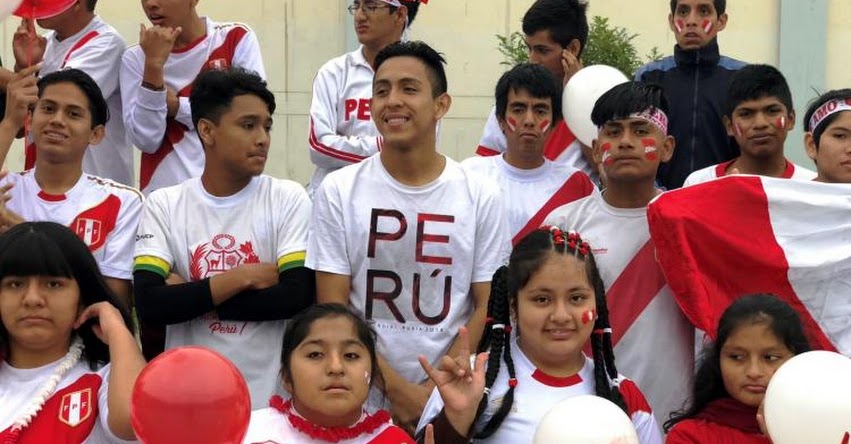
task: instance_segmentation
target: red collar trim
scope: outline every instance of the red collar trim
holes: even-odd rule
[[[723,177],[727,175],[727,169],[734,163],[736,159],[726,162],[720,163],[716,165],[715,172],[716,177],[719,178]]]
[[[50,194],[43,191],[39,191],[37,195],[42,200],[49,202],[59,202],[63,201],[68,197],[64,194]]]
[[[193,49],[203,42],[209,36],[205,31],[205,34],[200,37],[186,46],[178,49],[174,49],[170,52],[173,54],[180,54],[185,53]],[[206,22],[205,25],[206,27]]]
[[[795,167],[793,163],[788,161],[789,160],[785,160],[786,164],[786,166],[781,178],[785,178],[787,179],[792,178],[793,175],[795,170]]]
[[[352,427],[336,427],[328,428],[316,425],[310,422],[304,418],[294,413],[290,400],[284,400],[279,396],[273,396],[270,400],[270,406],[285,415],[292,426],[300,432],[312,438],[334,443],[355,438],[361,435],[375,432],[378,428],[387,424],[391,421],[389,413],[383,410],[379,410],[374,414],[368,415]]]
[[[532,378],[545,385],[552,387],[567,387],[576,385],[582,383],[583,379],[578,373],[567,377],[559,377],[547,374],[536,368],[532,375]]]

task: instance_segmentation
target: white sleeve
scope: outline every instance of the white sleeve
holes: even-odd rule
[[[123,202],[119,212],[115,227],[109,240],[104,247],[106,252],[100,266],[103,275],[108,277],[126,280],[132,280],[135,240],[143,209],[143,201],[141,195],[135,195]]]
[[[351,276],[353,272],[349,259],[346,245],[349,234],[346,230],[344,223],[342,206],[343,202],[336,184],[333,180],[324,180],[314,195],[311,223],[311,231],[308,237],[308,246],[306,260],[306,266],[313,270]]]
[[[420,434],[425,427],[435,419],[444,408],[444,403],[437,388],[434,388],[424,408],[417,426],[415,436]]]
[[[168,228],[170,223],[166,206],[166,200],[165,189],[152,192],[145,201],[142,218],[139,224],[134,253],[135,259],[146,255],[157,258],[168,264],[169,269],[160,271],[167,275],[173,267],[175,258],[172,253],[171,241]],[[139,270],[139,262],[137,261],[134,267]]]
[[[476,153],[477,155],[484,156],[496,155],[505,152],[507,145],[507,141],[499,125],[496,115],[496,109],[493,107],[486,122]]]
[[[248,33],[243,37],[237,46],[232,62],[232,66],[238,66],[257,73],[261,78],[266,79],[266,73],[258,40],[255,33],[251,29],[244,25],[240,25],[248,29]]]
[[[160,147],[165,135],[167,119],[167,91],[153,91],[141,86],[143,75],[144,54],[135,55],[131,48],[125,52],[122,58],[120,74],[120,85],[123,104],[123,118],[126,130],[131,142],[143,152],[151,154],[156,152]]]
[[[98,391],[98,423],[94,428],[85,442],[88,444],[109,444],[136,443],[140,441],[127,441],[119,438],[113,433],[109,427],[109,407],[108,402],[110,366],[108,363],[97,372],[102,381],[101,385]]]
[[[653,414],[642,411],[633,413],[631,419],[636,429],[640,444],[663,444],[664,440],[659,426]]]
[[[310,156],[311,160],[317,167],[335,169],[359,162],[379,151],[380,138],[375,136],[341,135],[337,133],[338,115],[337,109],[341,100],[336,70],[329,62],[318,72],[313,85],[313,96],[310,109],[310,123],[309,136]]]
[[[119,77],[116,72],[116,67],[120,65],[125,46],[124,41],[117,35],[110,33],[98,36],[75,51],[64,65],[65,68],[75,68],[83,71],[95,80],[105,98],[112,96],[119,89]],[[111,116],[111,118],[120,118],[120,116]]]
[[[304,254],[307,248],[308,231],[311,219],[311,201],[303,187],[293,182],[285,182],[278,194],[276,207],[281,209],[277,215],[278,244],[276,248],[276,256],[280,272],[283,266],[304,264]]]
[[[476,228],[474,267],[472,275],[472,283],[491,282],[494,273],[500,266],[507,262],[511,249],[511,239],[507,228],[502,206],[502,202],[498,186],[490,180],[480,179],[484,182],[480,188],[481,195],[476,217],[477,230]]]

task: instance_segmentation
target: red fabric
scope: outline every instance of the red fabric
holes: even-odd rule
[[[721,163],[716,165],[715,169],[715,173],[716,177],[723,177],[727,175],[727,171],[730,166],[734,163],[736,159],[726,162]],[[795,167],[793,163],[786,160],[785,163],[785,167],[784,171],[780,177],[788,179],[792,177],[795,171]]]
[[[482,145],[479,145],[476,151],[477,156],[482,156],[486,157],[489,156],[493,156],[501,154],[499,151],[495,150],[492,149]]]
[[[62,64],[63,69],[67,63],[70,59],[74,52],[81,48],[87,43],[98,36],[100,34],[96,31],[91,31],[84,36],[74,45],[72,47],[65,57]]]
[[[613,332],[612,336],[613,346],[617,344],[645,309],[666,284],[665,278],[659,265],[656,260],[652,241],[649,241],[640,249],[626,267],[623,272],[612,285],[606,295],[610,312],[609,317]]]
[[[104,201],[97,205],[84,211],[74,218],[70,225],[70,229],[76,233],[87,245],[92,253],[101,248],[115,228],[121,206],[121,200],[117,196],[110,194]]]
[[[731,177],[673,191],[663,194],[648,207],[648,219],[651,237],[656,247],[657,257],[678,304],[691,322],[714,338],[719,318],[724,310],[741,295],[753,293],[773,293],[797,310],[814,347],[832,351],[837,350],[795,293],[788,279],[789,265],[784,252],[775,238],[769,212],[768,200],[760,176]]]
[[[625,402],[630,417],[636,413],[641,412],[652,414],[652,409],[642,392],[632,380],[625,380],[619,385],[619,390]]]
[[[368,444],[415,444],[415,441],[403,430],[396,426],[390,426],[379,434],[375,439],[371,440]]]
[[[550,160],[556,160],[576,139],[576,137],[567,126],[564,120],[561,120],[555,127],[549,137],[544,150],[544,156]]]
[[[565,182],[542,207],[528,222],[526,226],[517,233],[512,240],[512,244],[515,245],[527,235],[531,232],[541,227],[546,217],[556,209],[562,206],[591,194],[594,191],[595,187],[586,174],[580,172],[576,172],[569,177]]]
[[[711,402],[701,411],[696,415],[695,419],[699,419],[732,427],[748,433],[757,434],[761,433],[756,417],[758,410],[756,407],[748,406],[732,398],[726,397]]]
[[[669,433],[665,442],[667,444],[771,444],[770,439],[761,434],[754,434],[745,432],[735,428],[720,424],[699,419],[689,419],[678,423]]]

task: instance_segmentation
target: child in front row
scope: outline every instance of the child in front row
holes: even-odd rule
[[[369,325],[341,304],[318,304],[307,309],[292,319],[286,328],[281,357],[282,377],[284,386],[291,395],[291,399],[285,400],[277,396],[272,397],[269,408],[254,411],[243,444],[275,442],[310,444],[332,443],[345,444],[412,444],[413,440],[400,428],[391,424],[389,412],[381,410],[369,415],[363,407],[373,383],[382,380],[377,362],[376,335]]]
[[[784,155],[784,144],[788,134],[794,127],[796,116],[788,83],[780,71],[769,65],[748,65],[734,74],[727,89],[727,105],[724,113],[723,120],[729,136],[734,138],[741,151],[740,157],[690,173],[683,186],[693,185],[731,174],[747,174],[803,180],[812,180],[817,173],[790,162]]]
[[[706,349],[694,382],[694,391],[687,409],[671,414],[671,419],[665,423],[668,444],[771,444],[770,439],[762,433],[757,417],[758,411],[771,377],[780,366],[794,355],[809,351],[810,347],[797,314],[789,305],[772,295],[757,294],[742,297],[725,310],[719,322],[716,341]]]
[[[815,181],[830,183],[851,183],[851,111],[851,89],[830,90],[816,99],[811,103],[804,117],[805,131],[805,143],[808,156],[815,162],[818,173]]]
[[[429,423],[434,423],[435,443],[448,444],[472,442],[530,444],[539,420],[557,403],[569,397],[595,394],[613,402],[623,409],[632,420],[642,444],[662,444],[662,437],[649,405],[636,385],[618,373],[612,349],[612,335],[603,285],[589,245],[574,232],[566,233],[555,227],[543,227],[529,234],[515,246],[507,267],[502,267],[495,273],[489,302],[486,328],[479,346],[475,370],[471,370],[468,356],[462,352],[457,358],[444,357],[438,370],[423,359],[419,360],[436,385],[418,427],[421,432]],[[590,340],[593,359],[586,356],[583,349]],[[467,337],[462,329],[461,338]]]
[[[136,439],[130,423],[130,399],[135,380],[145,363],[131,331],[129,315],[106,284],[88,247],[68,228],[52,222],[27,222],[16,225],[0,237],[0,361],[0,442],[25,444],[52,443],[116,443]]]

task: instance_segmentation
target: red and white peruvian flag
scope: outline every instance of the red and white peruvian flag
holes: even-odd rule
[[[799,311],[813,347],[832,350],[851,356],[851,185],[826,184],[753,176],[729,176],[695,186],[664,193],[649,206],[648,213],[651,235],[667,280],[686,316],[699,328],[714,336],[718,321],[724,309],[739,296],[750,293],[774,293]]]

